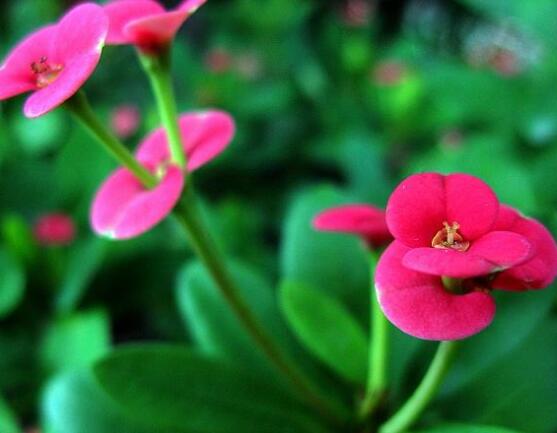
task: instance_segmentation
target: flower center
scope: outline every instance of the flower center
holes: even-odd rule
[[[454,221],[452,225],[450,225],[447,222],[443,222],[444,228],[437,233],[432,240],[432,247],[436,248],[445,249],[452,249],[458,251],[466,251],[470,245],[470,241],[465,241],[462,237],[458,232],[458,230],[460,227],[458,223]]]
[[[63,69],[62,65],[48,63],[48,59],[46,56],[42,56],[38,62],[32,62],[30,66],[32,71],[36,77],[36,84],[38,88],[43,88],[49,85],[55,81],[60,73]]]

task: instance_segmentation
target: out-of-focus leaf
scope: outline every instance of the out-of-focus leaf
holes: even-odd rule
[[[421,430],[415,433],[519,433],[517,431],[499,427],[477,425],[457,424],[444,424],[446,425],[437,426],[426,430]]]
[[[108,317],[104,311],[97,310],[93,311],[76,313],[56,320],[46,331],[41,347],[41,356],[44,367],[50,371],[59,371],[70,370],[88,366],[108,352],[110,345],[110,333]]]
[[[120,349],[95,365],[96,376],[105,390],[133,417],[149,423],[155,428],[172,429],[176,432],[217,433],[227,433],[234,431],[249,433],[268,433],[289,431],[304,432],[324,432],[323,428],[309,417],[302,408],[278,387],[245,370],[201,355],[179,346],[146,345]]]
[[[450,394],[459,388],[475,381],[478,375],[482,375],[490,367],[504,359],[508,359],[509,353],[513,351],[527,339],[531,337],[531,333],[548,316],[551,306],[551,302],[555,297],[556,289],[552,287],[541,291],[537,290],[523,293],[506,292],[497,294],[497,313],[493,322],[485,331],[464,341],[446,384],[445,391]],[[512,338],[507,337],[512,332]]]
[[[66,269],[60,288],[55,300],[56,310],[62,313],[66,313],[75,309],[85,292],[95,273],[101,264],[104,254],[106,245],[106,241],[95,237],[92,237],[73,247],[71,257]]]
[[[196,262],[185,267],[181,272],[178,278],[177,297],[182,316],[195,340],[206,353],[223,357],[240,365],[248,365],[264,374],[271,374],[270,365],[233,313],[224,298],[203,266]],[[244,301],[251,309],[270,333],[284,343],[286,338],[286,330],[279,314],[272,289],[267,281],[254,270],[236,261],[230,267],[232,275]]]
[[[0,249],[0,319],[10,314],[19,304],[23,298],[25,287],[25,274],[20,266],[4,249]]]
[[[3,433],[20,433],[20,429],[17,421],[15,415],[8,406],[4,400],[0,395],[0,431]]]
[[[23,218],[16,214],[8,214],[2,219],[1,226],[1,232],[7,250],[9,250],[12,255],[19,258],[23,262],[27,263],[33,260],[37,252],[37,246],[30,227]]]
[[[369,286],[369,274],[366,255],[363,247],[355,237],[339,234],[318,232],[311,227],[311,221],[320,212],[328,208],[349,202],[351,197],[331,187],[318,187],[302,193],[297,196],[287,214],[283,231],[283,241],[281,249],[281,259],[282,275],[284,279],[307,284],[337,298],[361,317],[367,314],[367,303],[360,301],[368,296]]]
[[[31,156],[39,156],[54,149],[61,142],[60,138],[64,131],[64,127],[68,124],[65,120],[65,114],[60,110],[56,110],[43,116],[33,119],[29,119],[23,116],[19,115],[15,118],[14,127],[14,132],[24,150]]]
[[[88,372],[75,371],[66,373],[57,377],[48,384],[42,398],[42,423],[47,433],[177,433],[174,431],[168,432],[161,429],[157,430],[143,426],[137,422],[131,420],[122,413],[116,405],[102,390]]]
[[[344,378],[352,382],[365,384],[367,369],[368,347],[365,332],[347,310],[337,300],[322,292],[305,285],[290,281],[286,281],[281,285],[280,294],[280,302],[283,312],[296,336],[310,352]]]
[[[546,318],[522,340],[520,345],[515,348],[485,370],[457,392],[443,397],[439,401],[448,419],[492,425],[498,425],[531,433],[552,433],[557,423],[557,374],[557,321],[553,318]],[[506,329],[506,340],[517,331],[520,325],[510,322]],[[484,347],[483,355],[487,355],[491,347]],[[526,316],[523,312],[516,313],[515,318]]]

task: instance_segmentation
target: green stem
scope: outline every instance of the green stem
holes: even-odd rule
[[[327,419],[339,425],[344,424],[349,415],[347,410],[337,403],[321,395],[314,385],[297,366],[287,354],[278,346],[264,329],[240,296],[238,290],[228,272],[221,254],[203,223],[192,187],[189,184],[184,195],[175,210],[175,215],[187,233],[190,241],[198,256],[211,274],[221,293],[237,317],[258,346],[275,368],[283,374],[301,398]]]
[[[370,255],[371,281],[370,287],[371,309],[370,323],[371,327],[370,336],[368,378],[365,397],[361,404],[359,414],[361,419],[366,419],[371,415],[383,397],[387,383],[387,366],[389,327],[388,322],[379,305],[375,292],[374,282],[375,270],[377,264],[379,253],[371,250]]]
[[[423,411],[436,394],[449,368],[455,353],[457,343],[453,341],[440,342],[440,344],[434,358],[421,382],[414,393],[398,411],[386,422],[379,428],[379,433],[401,433],[408,429],[419,417]]]
[[[183,168],[186,168],[186,158],[179,126],[178,121],[177,108],[173,91],[171,69],[171,51],[169,46],[159,52],[155,55],[145,54],[138,52],[139,59],[149,79],[155,98],[161,120],[167,134],[172,162]]]
[[[84,92],[81,91],[77,93],[65,103],[65,107],[75,116],[108,152],[112,156],[122,165],[132,172],[146,187],[151,188],[157,185],[157,179],[144,167],[137,161],[129,150],[107,129],[102,121],[97,116],[91,107]]]

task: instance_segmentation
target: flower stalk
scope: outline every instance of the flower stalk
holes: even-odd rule
[[[369,356],[368,379],[366,389],[366,393],[359,410],[359,415],[360,419],[365,420],[371,416],[383,397],[387,386],[387,360],[389,348],[389,327],[388,322],[381,309],[375,294],[374,281],[375,270],[380,253],[372,249],[369,254],[371,271],[370,280],[370,297],[371,307],[370,324],[371,326],[369,348]]]
[[[149,79],[156,102],[162,124],[166,130],[172,162],[184,169],[186,168],[186,159],[179,126],[178,119],[177,107],[173,91],[171,69],[171,50],[169,45],[153,54],[145,54],[138,51],[140,62]]]
[[[421,382],[412,395],[400,409],[386,422],[379,429],[379,433],[401,433],[405,431],[415,423],[426,407],[436,394],[452,362],[457,346],[457,342],[453,341],[443,341],[440,344],[434,358]]]

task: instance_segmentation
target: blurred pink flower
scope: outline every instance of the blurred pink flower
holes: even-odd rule
[[[343,6],[342,11],[342,17],[345,23],[350,26],[356,27],[360,27],[368,24],[371,18],[374,11],[374,4],[372,4],[372,0],[346,0]]]
[[[390,242],[393,238],[388,229],[385,219],[385,211],[370,205],[358,204],[340,206],[328,209],[318,214],[313,220],[312,225],[316,230],[355,234],[362,238],[370,248],[375,248],[380,247]]]
[[[181,26],[198,8],[208,0],[185,0],[175,10],[167,11],[155,0],[115,0],[105,5],[104,8],[109,18],[110,24],[107,39],[107,44],[112,45],[133,44],[143,52],[150,53],[157,52],[163,47],[170,43]]]
[[[75,237],[76,231],[74,222],[71,216],[61,213],[52,213],[41,216],[36,222],[33,229],[36,240],[42,245],[68,245],[72,243]]]
[[[31,118],[41,116],[60,105],[76,93],[93,72],[99,62],[108,29],[108,20],[102,8],[92,3],[87,3],[70,10],[58,23],[44,27],[28,36],[12,50],[0,68],[0,101],[24,93],[33,92],[24,104],[24,114]]]
[[[113,110],[111,116],[111,125],[113,130],[118,137],[125,139],[133,135],[138,129],[140,122],[140,113],[137,107],[133,105],[120,105]]]
[[[204,62],[208,70],[214,73],[220,73],[227,72],[231,68],[233,60],[232,56],[229,51],[223,48],[214,48],[207,53],[204,59]]]
[[[373,71],[373,77],[375,84],[382,86],[393,86],[398,84],[404,79],[407,74],[407,68],[405,64],[399,61],[393,60],[386,60],[377,64]]]
[[[137,160],[160,179],[160,183],[152,189],[147,189],[125,168],[118,169],[105,181],[98,191],[94,199],[90,215],[91,224],[95,233],[115,239],[125,239],[137,236],[147,231],[164,219],[172,210],[180,197],[185,181],[184,172],[178,167],[170,162],[170,155],[165,130],[160,128],[150,134],[140,145],[136,154]],[[192,172],[210,161],[222,152],[232,140],[235,129],[233,119],[226,113],[219,111],[205,111],[184,114],[180,116],[179,122],[187,160],[187,171]]]

